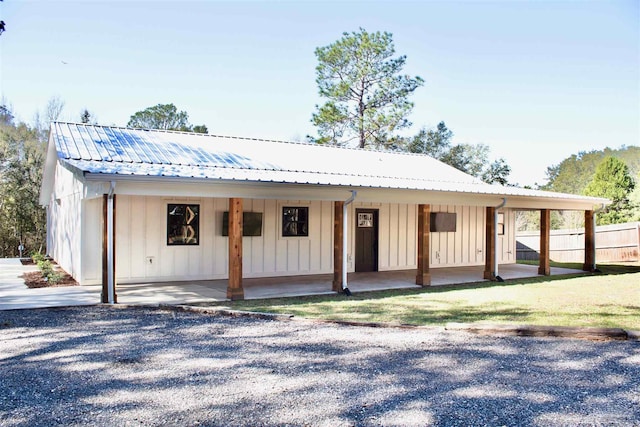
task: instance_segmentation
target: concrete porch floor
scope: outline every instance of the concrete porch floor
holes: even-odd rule
[[[118,302],[124,304],[142,304],[151,303],[174,304],[226,301],[227,280],[202,281],[161,282],[117,285]],[[311,295],[332,294],[331,288],[332,274],[320,275],[243,279],[243,283],[245,299],[259,299],[279,297],[290,297]],[[350,273],[348,276],[349,290],[354,293],[368,291],[408,288],[419,288],[415,283],[415,270],[404,270],[367,273]],[[484,281],[483,276],[484,266],[440,268],[431,269],[432,286],[450,285]],[[538,276],[537,266],[517,264],[509,264],[499,266],[499,274],[504,280]],[[579,270],[560,268],[551,268],[551,275],[585,273]]]

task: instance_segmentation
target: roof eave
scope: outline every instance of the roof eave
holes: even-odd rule
[[[163,176],[148,176],[96,173],[84,172],[85,181],[96,183],[114,181],[118,182],[117,193],[163,195],[188,194],[190,198],[195,196],[208,197],[230,197],[279,198],[309,200],[343,200],[350,190],[357,190],[359,194],[357,200],[365,202],[386,202],[444,204],[479,206],[496,206],[506,197],[506,207],[525,210],[551,209],[556,210],[594,210],[611,202],[606,199],[555,193],[542,196],[526,196],[495,192],[490,193],[432,190],[409,188],[397,188],[354,185],[341,185],[283,182]],[[158,186],[159,182],[167,185]],[[463,196],[465,203],[460,203]]]

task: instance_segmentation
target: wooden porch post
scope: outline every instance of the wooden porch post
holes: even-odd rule
[[[418,204],[418,234],[417,238],[418,242],[417,272],[416,277],[416,284],[424,287],[431,285],[430,266],[430,204]]]
[[[539,265],[538,274],[547,276],[550,275],[550,209],[541,209],[540,228],[540,248]]]
[[[485,260],[484,279],[491,280],[496,280],[496,272],[494,271],[496,252],[495,227],[494,221],[495,211],[495,207],[486,207],[485,222],[486,228],[485,235]]]
[[[108,260],[108,194],[103,194],[103,222],[102,245],[102,279],[101,302],[104,303],[109,303],[108,292],[109,263]],[[113,227],[112,231],[113,253],[113,269],[112,273],[114,290],[113,298],[114,298],[113,302],[117,304],[116,269],[115,255],[116,239],[116,196],[114,193],[113,198]]]
[[[593,272],[595,269],[595,261],[596,257],[595,250],[595,241],[594,212],[593,210],[586,210],[585,213],[585,232],[584,261],[583,270]]]
[[[334,242],[334,250],[333,255],[334,269],[332,286],[332,290],[336,292],[342,292],[343,264],[343,227],[344,217],[343,213],[344,201],[334,201],[334,230],[333,234]]]
[[[229,265],[229,270],[227,294],[227,298],[231,300],[239,300],[244,299],[244,295],[242,283],[242,249],[243,227],[243,204],[241,198],[229,198],[229,205],[228,228],[229,249],[228,247]]]

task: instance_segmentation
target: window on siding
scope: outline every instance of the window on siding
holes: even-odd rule
[[[308,236],[308,207],[283,207],[282,222],[282,236],[286,237],[291,236]]]
[[[168,204],[167,211],[167,245],[199,245],[199,204]]]

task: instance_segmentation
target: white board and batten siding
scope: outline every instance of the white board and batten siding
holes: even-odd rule
[[[411,204],[360,203],[351,204],[348,214],[349,232],[348,271],[354,271],[355,245],[355,215],[356,209],[378,209],[378,271],[400,270],[416,268],[417,258],[417,205]]]
[[[222,235],[222,214],[228,210],[228,198],[174,198],[151,196],[132,196],[118,195],[116,206],[116,272],[119,283],[133,283],[157,281],[202,280],[224,279],[228,277],[228,238]],[[262,236],[243,237],[243,276],[248,278],[333,273],[333,203],[329,201],[316,201],[243,199],[243,211],[263,213]],[[379,209],[379,246],[378,267],[380,271],[411,269],[416,268],[417,248],[417,204],[358,203],[349,205],[348,271],[354,271],[355,237],[355,210],[359,208]],[[456,232],[431,233],[431,264],[432,268],[483,264],[485,239],[484,207],[432,205],[432,212],[445,212],[456,213]],[[85,255],[83,269],[83,284],[101,283],[101,224],[102,198],[84,201],[83,246]],[[167,246],[166,241],[166,217],[168,203],[200,204],[199,246]],[[309,237],[281,237],[283,206],[309,206]],[[505,209],[505,235],[500,237],[501,263],[515,262],[515,243],[513,231],[513,214]]]
[[[58,264],[63,269],[74,277],[79,277],[82,269],[82,261],[81,236],[78,230],[82,216],[84,187],[76,178],[72,172],[65,168],[58,165],[55,169],[55,178],[53,190],[47,208],[47,252]]]
[[[430,268],[483,265],[485,261],[486,231],[485,219],[486,211],[485,207],[442,205],[431,205],[431,212],[456,213],[456,232],[431,232],[430,237]],[[503,264],[515,263],[515,233],[514,213],[509,208],[498,211],[504,218],[504,233],[498,235],[498,242],[499,262]]]
[[[208,198],[177,198],[119,195],[117,199],[116,218],[116,275],[119,283],[134,283],[146,281],[205,280],[223,279],[228,277],[228,238],[222,235],[223,213],[228,210],[228,199]],[[311,202],[244,199],[243,210],[247,212],[263,212],[262,236],[243,237],[243,277],[261,277],[329,273],[333,271],[333,202],[309,201]],[[167,207],[169,203],[200,204],[199,245],[166,245],[166,225]],[[310,215],[309,222],[309,237],[282,237],[278,232],[281,228],[280,218],[282,206],[308,206]],[[88,277],[96,275],[87,272],[86,279],[94,281]]]
[[[503,264],[511,264],[516,263],[517,256],[516,245],[515,211],[510,209],[505,209],[498,212],[505,214],[504,215],[504,234],[498,236],[498,240],[499,262]]]

